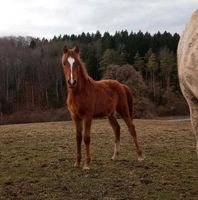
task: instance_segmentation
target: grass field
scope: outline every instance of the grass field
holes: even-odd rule
[[[29,124],[0,126],[0,199],[27,200],[53,199],[62,200],[79,200],[84,199],[95,200],[118,200],[135,199],[142,200],[157,199],[162,200],[175,199],[198,200],[198,161],[195,150],[195,140],[191,130],[190,122],[163,121],[147,120],[135,120],[136,129],[146,158],[142,163],[138,162],[132,141],[122,120],[118,120],[121,126],[121,149],[119,157],[114,161],[109,160],[113,154],[114,140],[112,131],[107,120],[94,120],[92,128],[92,137],[91,146],[92,156],[91,169],[88,174],[83,174],[82,170],[73,168],[75,152],[75,132],[72,122],[41,123]]]

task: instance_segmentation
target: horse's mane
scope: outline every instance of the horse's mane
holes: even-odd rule
[[[84,79],[92,82],[93,80],[88,74],[88,73],[84,64],[81,60],[80,56],[78,56],[78,58],[77,58],[79,63],[80,71],[83,76]]]

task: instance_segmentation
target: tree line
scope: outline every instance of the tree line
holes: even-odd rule
[[[183,101],[179,88],[177,72],[176,52],[178,43],[180,37],[177,33],[173,34],[166,32],[153,34],[140,32],[129,32],[125,30],[111,34],[107,32],[102,34],[98,31],[95,33],[84,33],[77,35],[64,35],[55,36],[51,40],[28,37],[5,37],[0,39],[0,115],[10,114],[22,110],[35,110],[64,107],[67,95],[65,80],[60,60],[61,60],[62,50],[65,43],[69,48],[79,44],[81,57],[84,62],[89,74],[93,79],[98,80],[105,78],[109,74],[112,69],[112,65],[117,66],[113,69],[119,71],[125,65],[125,76],[132,76],[126,73],[127,69],[126,64],[133,67],[140,77],[146,89],[144,95],[155,106],[166,106],[173,102],[172,98]],[[140,93],[141,87],[138,89],[137,83],[133,83],[133,87]],[[108,77],[119,79],[119,76],[113,77]]]

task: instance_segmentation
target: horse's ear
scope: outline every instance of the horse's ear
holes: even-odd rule
[[[77,53],[79,53],[79,47],[77,46],[76,45],[74,49],[75,53],[79,54]]]
[[[63,49],[63,52],[66,53],[68,52],[68,49],[66,45],[65,45]]]

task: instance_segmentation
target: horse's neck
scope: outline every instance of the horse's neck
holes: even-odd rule
[[[85,95],[89,89],[90,81],[91,80],[84,78],[86,77],[80,77],[78,80],[77,87],[78,93],[81,94]]]

